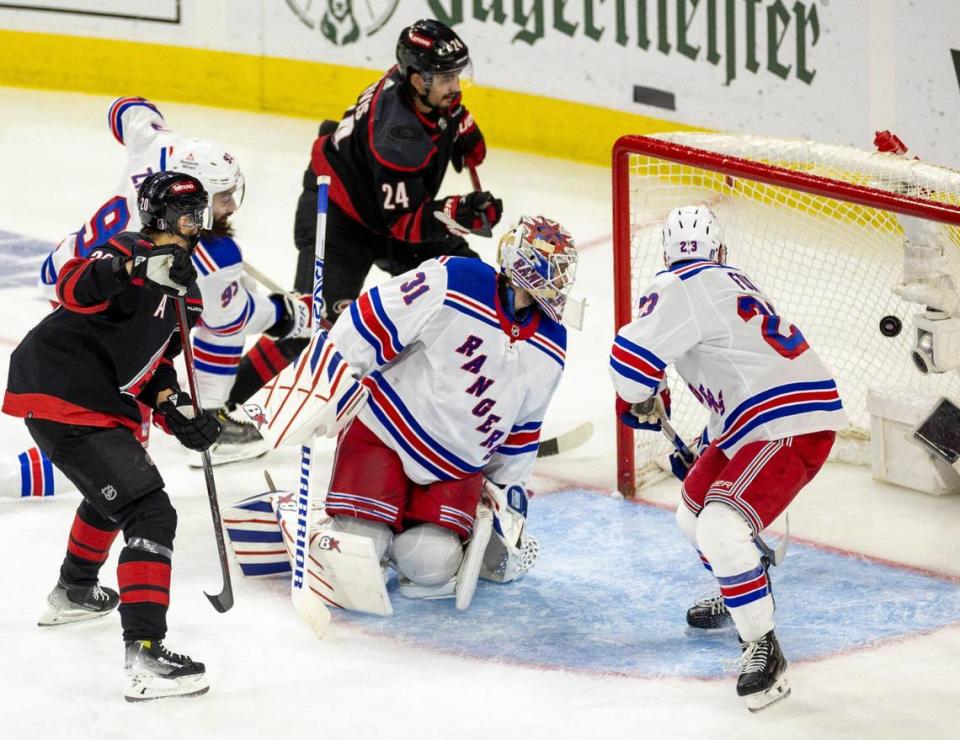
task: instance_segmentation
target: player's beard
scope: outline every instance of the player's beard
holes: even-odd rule
[[[215,238],[222,237],[228,237],[232,238],[234,235],[234,228],[230,220],[230,216],[228,215],[216,219],[210,229],[203,231],[203,236]]]

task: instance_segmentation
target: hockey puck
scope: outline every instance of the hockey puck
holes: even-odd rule
[[[889,315],[883,317],[879,323],[879,328],[882,335],[886,337],[896,337],[901,333],[902,327],[902,322],[897,316]]]

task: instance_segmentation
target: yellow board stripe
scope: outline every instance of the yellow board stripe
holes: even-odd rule
[[[97,38],[0,30],[0,49],[4,60],[0,67],[0,85],[67,90],[112,96],[139,95],[159,101],[168,100],[305,117],[320,121],[326,118],[338,119],[365,86],[376,80],[383,71],[220,51]],[[470,86],[464,101],[474,114],[490,145],[608,166],[613,143],[621,135],[704,130],[664,120],[577,103],[480,86]]]

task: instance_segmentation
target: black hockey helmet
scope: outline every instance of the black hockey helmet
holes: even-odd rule
[[[139,212],[143,227],[152,230],[177,234],[178,225],[182,216],[189,216],[196,225],[202,227],[209,204],[209,197],[200,180],[190,175],[173,171],[161,171],[148,176],[140,185],[137,196]]]
[[[401,74],[405,79],[414,72],[420,73],[428,87],[433,74],[463,71],[470,62],[468,47],[450,27],[439,21],[432,19],[421,19],[401,31],[396,50],[397,60]]]

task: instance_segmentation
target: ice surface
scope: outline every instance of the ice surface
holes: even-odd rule
[[[188,453],[157,434],[150,447],[180,515],[173,574],[169,645],[207,663],[212,689],[202,698],[133,706],[123,703],[122,648],[117,617],[42,631],[35,624],[62,557],[77,494],[41,500],[0,499],[0,736],[7,738],[451,738],[525,737],[530,738],[720,737],[758,738],[859,737],[955,737],[960,716],[956,685],[960,658],[960,499],[931,497],[873,482],[867,469],[832,464],[800,495],[791,512],[792,550],[774,577],[784,649],[791,662],[793,697],[764,713],[751,716],[735,695],[733,679],[720,671],[721,660],[737,656],[734,635],[689,636],[683,625],[683,609],[711,585],[671,522],[678,489],[669,480],[648,491],[642,504],[609,499],[615,480],[611,386],[605,364],[613,334],[608,171],[494,149],[481,169],[483,184],[506,203],[505,221],[537,211],[562,220],[583,247],[577,290],[589,300],[585,332],[571,335],[565,377],[545,424],[545,437],[590,419],[597,431],[585,448],[538,462],[530,526],[544,541],[543,559],[527,580],[512,586],[483,585],[471,610],[461,616],[448,601],[422,605],[394,597],[397,613],[392,621],[336,614],[328,637],[318,643],[296,617],[283,580],[245,580],[234,564],[236,607],[222,616],[212,610],[202,593],[220,585],[202,472],[187,468]],[[106,128],[107,97],[0,89],[0,282],[3,286],[0,373],[5,378],[9,352],[46,310],[23,267],[89,216],[108,195],[122,169],[125,154]],[[236,218],[238,241],[250,261],[280,283],[293,281],[292,217],[316,122],[160,102],[172,128],[226,142],[238,153],[247,179],[247,199]],[[221,506],[262,490],[262,469],[267,466],[280,486],[292,487],[297,479],[297,452],[279,451],[257,462],[217,469]],[[30,441],[21,422],[1,417],[2,464],[11,464]],[[332,453],[327,442],[317,444],[320,485]],[[449,177],[445,192],[466,192],[465,176]],[[115,554],[104,570],[104,583],[115,585]],[[477,240],[484,258],[493,259],[494,244]]]

